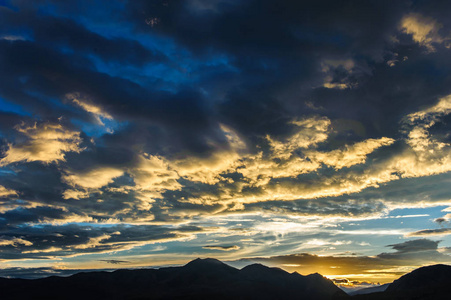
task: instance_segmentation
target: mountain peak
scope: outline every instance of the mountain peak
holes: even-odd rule
[[[212,266],[227,265],[222,262],[216,259],[212,258],[203,258],[205,259],[200,258],[196,258],[185,265],[185,267],[190,266],[208,266],[208,265]]]
[[[269,269],[270,268],[266,266],[258,263],[256,263],[248,265],[241,269],[242,271],[255,270]]]
[[[238,269],[232,267],[216,259],[212,258],[208,258],[200,259],[202,258],[198,258],[196,259],[191,261],[184,266],[183,265],[183,269],[188,270],[191,272],[210,273],[216,273],[220,272],[224,273],[231,273],[238,272]]]

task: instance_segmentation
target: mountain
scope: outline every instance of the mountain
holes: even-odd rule
[[[403,291],[410,290],[414,289],[415,290],[427,288],[437,288],[448,285],[451,285],[451,266],[439,264],[437,265],[429,266],[420,268],[413,271],[403,276],[396,280],[388,287],[386,291],[389,292]]]
[[[439,264],[420,268],[413,271],[399,278],[389,285],[384,292],[379,292],[362,295],[357,295],[352,298],[355,299],[395,299],[400,300],[421,299],[434,300],[451,299],[451,266]]]
[[[119,270],[112,272],[92,272],[80,273],[67,277],[50,277],[32,280],[0,278],[0,295],[1,300],[12,299],[18,300],[25,299],[69,299],[113,299],[134,299],[138,300],[153,299],[254,299],[262,300],[271,299],[319,299],[348,299],[347,295],[327,279],[318,274],[304,276],[297,273],[290,273],[278,268],[271,268],[258,264],[250,265],[240,270],[227,265],[215,259],[195,259],[182,267],[175,267],[155,269]]]

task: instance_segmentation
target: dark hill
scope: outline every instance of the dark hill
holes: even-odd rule
[[[451,299],[451,266],[439,264],[420,268],[413,271],[401,277],[390,284],[384,292],[372,293],[364,295],[357,295],[352,298],[355,299],[389,299],[406,300],[421,299],[434,300]]]
[[[419,289],[451,285],[451,266],[439,264],[437,265],[429,266],[420,268],[413,271],[403,276],[396,280],[387,288],[387,292],[416,290]]]
[[[184,266],[158,269],[120,270],[112,272],[99,272],[79,273],[69,277],[51,277],[33,280],[0,278],[0,299],[28,299],[84,299],[186,299],[256,299],[260,300],[273,299],[336,299],[349,298],[346,294],[335,286],[331,281],[318,274],[303,276],[297,273],[289,273],[277,268],[271,268],[261,265],[252,265],[239,270],[214,259],[197,259]]]

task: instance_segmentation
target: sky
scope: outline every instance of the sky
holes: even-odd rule
[[[198,257],[215,257],[237,267],[256,262],[306,274],[317,272],[349,286],[389,282],[420,266],[451,262],[451,130],[451,1],[439,1],[152,0],[66,0],[0,0],[0,276],[33,278],[53,274],[66,274],[80,270],[148,267],[184,264]]]

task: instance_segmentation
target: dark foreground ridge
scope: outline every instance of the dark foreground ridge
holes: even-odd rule
[[[413,299],[438,300],[451,299],[451,266],[439,264],[420,268],[413,271],[401,277],[390,284],[384,292],[371,293],[362,295],[357,295],[351,298],[357,300],[357,299],[380,300],[384,299],[409,300]]]
[[[211,300],[220,299],[264,299],[303,299],[307,300],[336,299],[348,299],[347,295],[327,279],[318,274],[303,276],[295,272],[291,274],[281,269],[268,267],[258,264],[248,266],[240,270],[227,265],[215,259],[196,259],[184,266],[156,269],[122,270],[111,272],[98,272],[80,273],[67,277],[50,277],[32,280],[0,278],[0,299],[4,300],[9,299],[19,300],[24,299],[75,299],[79,300],[94,299],[205,299]]]

